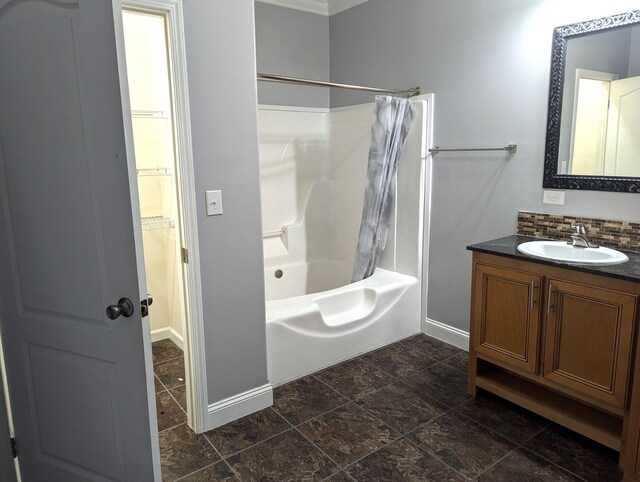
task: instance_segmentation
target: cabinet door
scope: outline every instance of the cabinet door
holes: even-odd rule
[[[631,358],[631,348],[635,315],[636,297],[628,294],[550,278],[548,286],[547,316],[544,366],[543,373],[544,377],[566,387],[620,407],[625,407]]]
[[[474,346],[477,352],[485,354],[528,372],[535,373],[537,365],[537,350],[540,313],[540,291],[542,276],[526,272],[486,265],[476,264],[474,285]]]

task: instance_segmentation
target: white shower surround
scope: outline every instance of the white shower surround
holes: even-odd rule
[[[364,196],[373,104],[368,104],[332,110],[261,106],[259,110],[260,143],[264,231],[268,235],[265,241],[265,280],[267,304],[267,357],[270,383],[277,386],[419,332],[421,328],[424,272],[422,264],[428,221],[428,195],[430,176],[428,149],[431,138],[430,114],[432,98],[429,94],[413,102],[417,114],[399,163],[396,202],[386,248],[376,274],[365,280],[349,285],[358,235]]]

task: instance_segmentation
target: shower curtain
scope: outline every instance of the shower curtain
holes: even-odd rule
[[[368,165],[368,184],[366,190],[361,224],[352,277],[352,283],[367,278],[373,274],[386,244],[395,193],[397,164],[406,138],[416,113],[411,105],[411,100],[392,96],[377,96],[375,104],[375,119],[372,126],[372,134]]]

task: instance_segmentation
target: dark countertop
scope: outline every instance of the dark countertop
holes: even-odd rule
[[[624,252],[630,259],[626,262],[621,264],[608,266],[596,266],[576,265],[531,257],[522,253],[517,250],[517,246],[525,242],[540,240],[542,239],[526,236],[513,235],[489,241],[467,246],[468,250],[517,259],[525,261],[558,267],[635,282],[640,282],[640,254],[636,253]]]

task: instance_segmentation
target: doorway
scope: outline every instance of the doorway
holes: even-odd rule
[[[190,317],[188,297],[189,273],[185,266],[188,261],[188,235],[183,222],[183,203],[179,181],[183,160],[180,154],[175,107],[175,101],[168,19],[166,13],[125,7],[122,11],[124,42],[134,152],[146,286],[154,302],[149,309],[154,373],[154,381],[158,428],[160,432],[188,422],[193,426],[192,380],[188,368],[191,360],[189,338]]]

